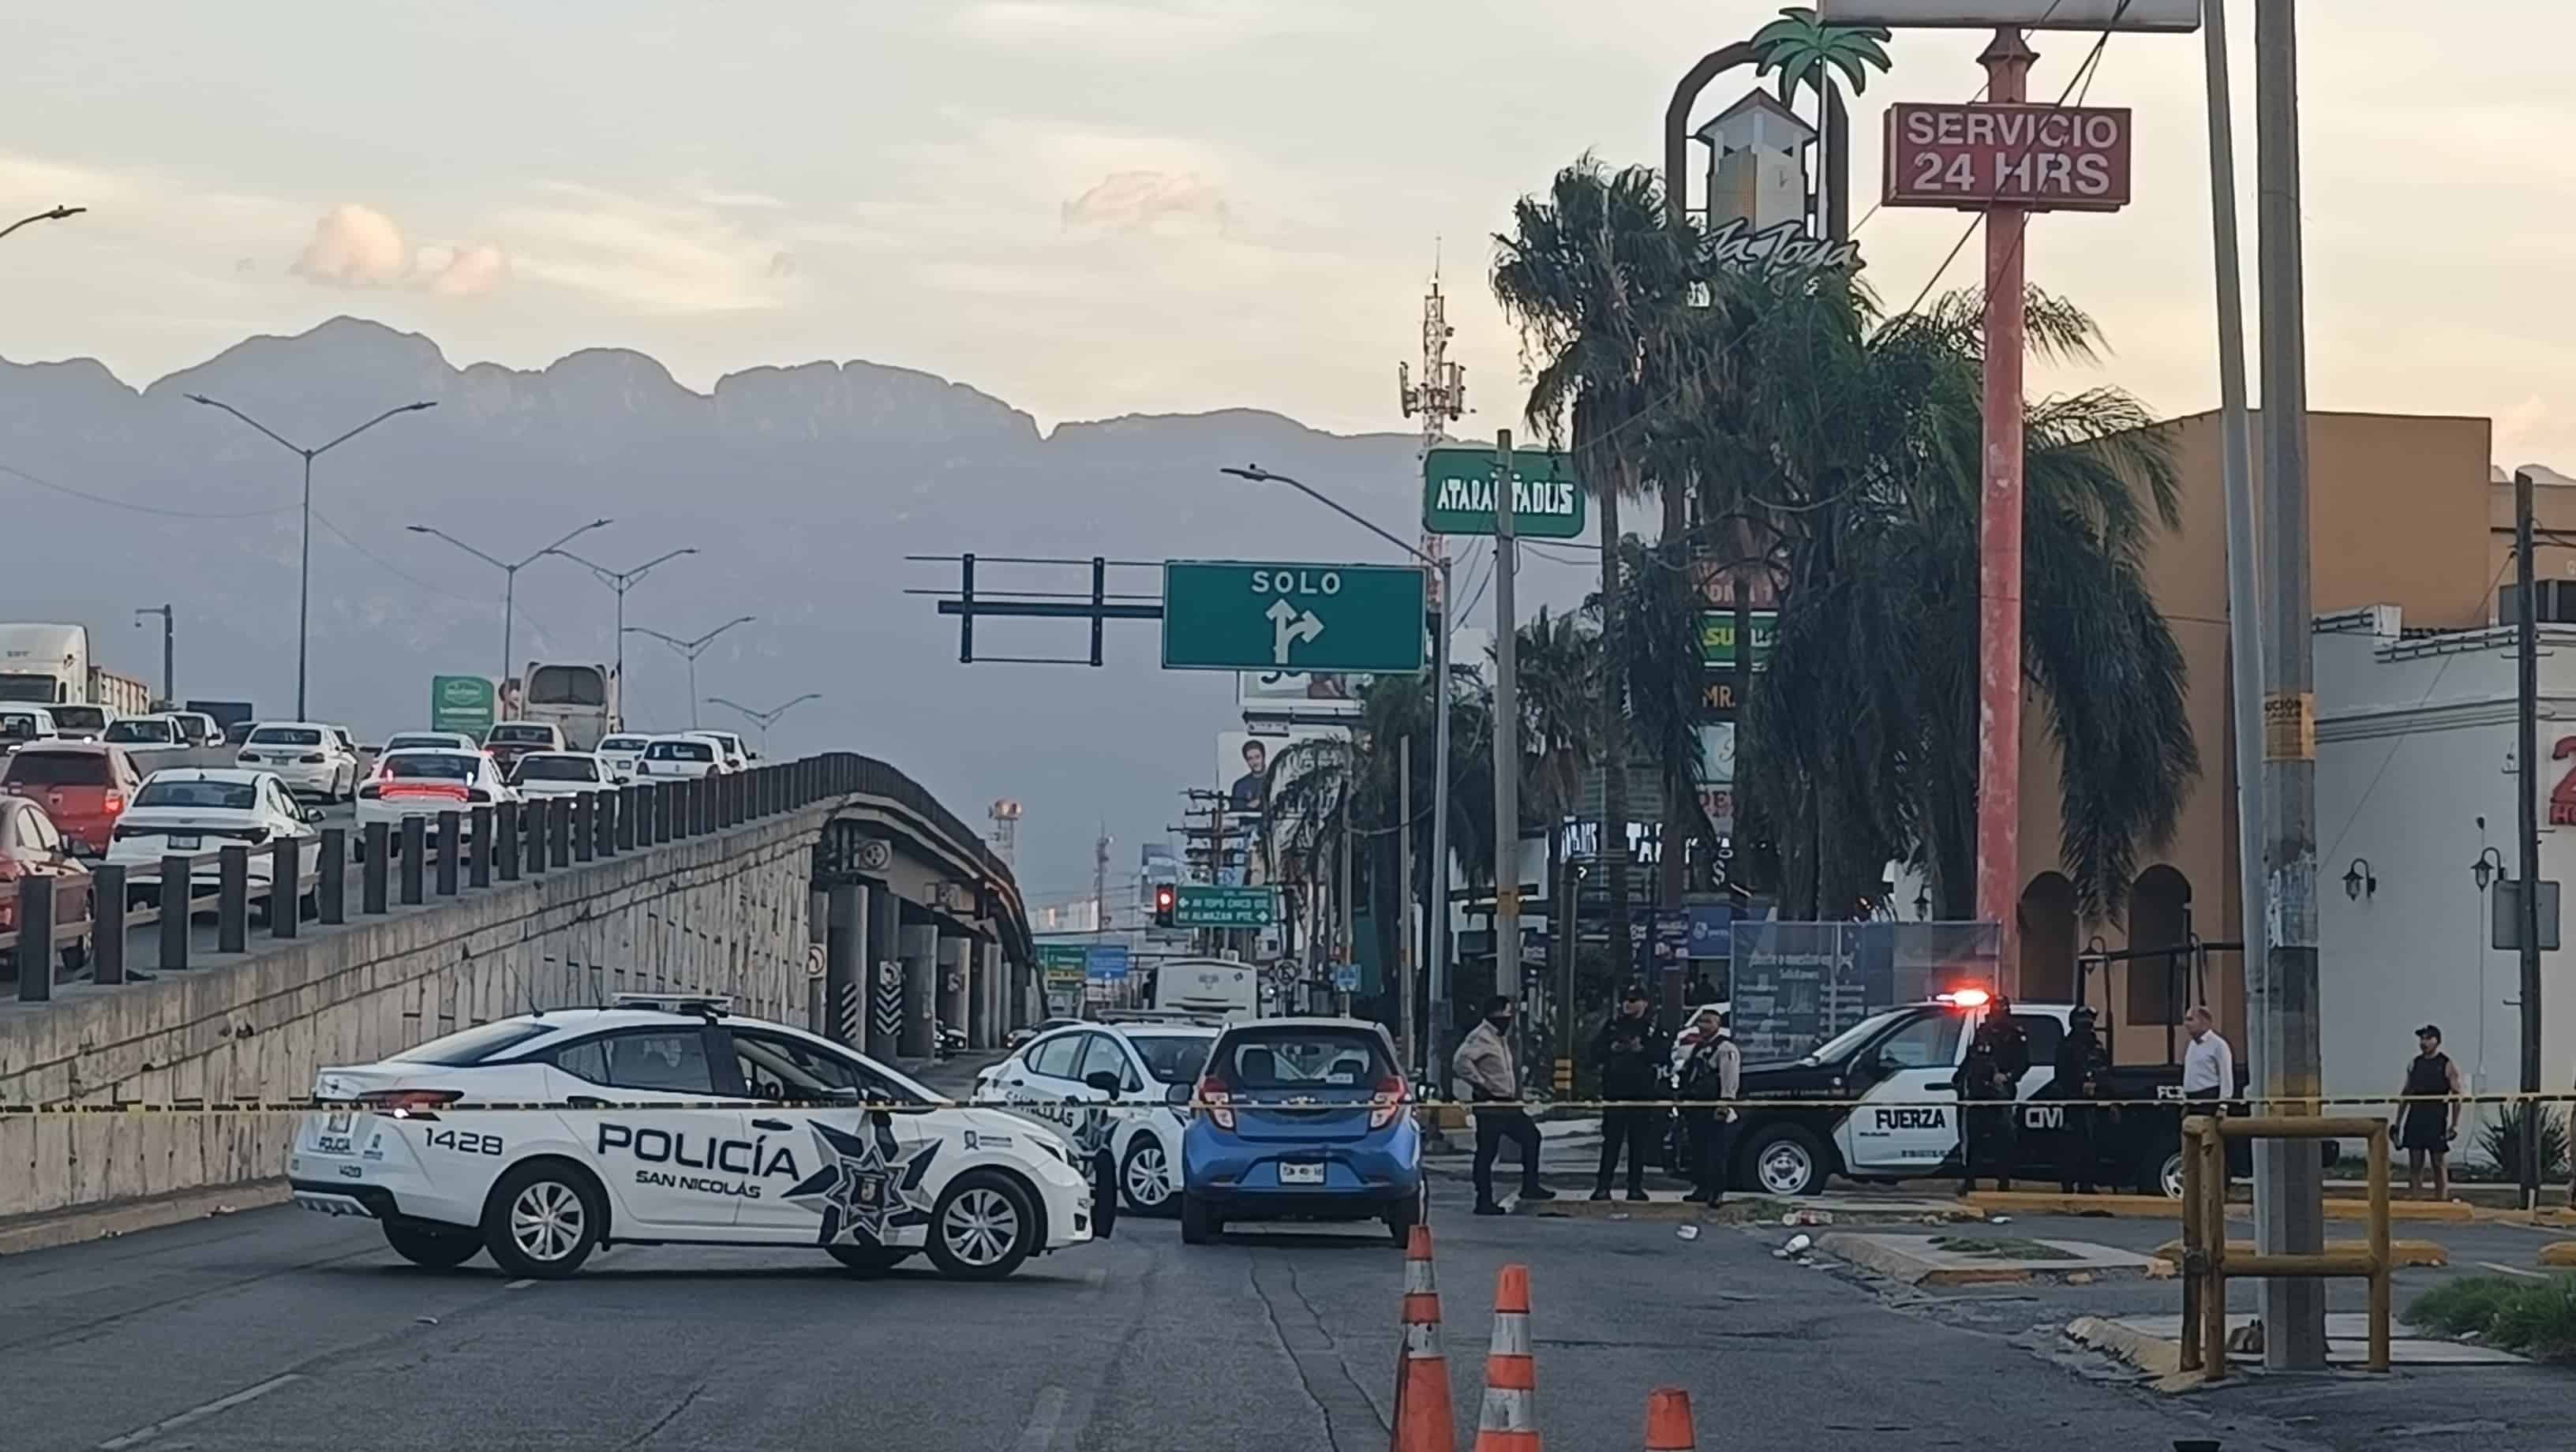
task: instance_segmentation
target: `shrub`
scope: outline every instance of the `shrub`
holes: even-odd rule
[[[2485,1344],[2545,1361],[2576,1365],[2576,1276],[2562,1276],[2543,1281],[2485,1277],[2455,1280],[2426,1293],[2408,1307],[2402,1318],[2409,1324],[2453,1335],[2477,1334]]]
[[[2480,1132],[2480,1149],[2497,1165],[2506,1181],[2519,1181],[2521,1118],[2531,1106],[2516,1104]],[[2544,1181],[2559,1175],[2568,1166],[2569,1140],[2569,1119],[2544,1107],[2540,1111],[2539,1138],[2541,1177]]]

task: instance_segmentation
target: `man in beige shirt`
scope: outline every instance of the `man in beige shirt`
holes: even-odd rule
[[[1504,1212],[1493,1192],[1492,1173],[1502,1141],[1508,1137],[1518,1147],[1522,1169],[1521,1199],[1539,1201],[1555,1198],[1539,1180],[1540,1131],[1520,1105],[1520,1082],[1510,1043],[1516,1006],[1511,998],[1498,995],[1487,1001],[1483,1018],[1462,1041],[1452,1060],[1452,1070],[1475,1102],[1476,1140],[1472,1171],[1476,1195],[1475,1215],[1500,1215]]]

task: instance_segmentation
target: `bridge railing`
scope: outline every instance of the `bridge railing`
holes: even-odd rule
[[[62,975],[84,975],[101,986],[126,983],[136,930],[159,926],[151,958],[159,971],[178,972],[194,967],[193,920],[213,916],[217,956],[247,953],[254,907],[272,940],[296,938],[304,922],[345,923],[353,845],[362,918],[478,889],[703,836],[840,797],[884,797],[968,850],[1014,912],[1023,912],[1012,873],[977,835],[917,783],[887,763],[853,753],[832,753],[698,778],[642,782],[577,795],[517,801],[364,824],[354,844],[346,827],[325,828],[306,859],[307,838],[279,838],[255,849],[266,873],[253,874],[254,848],[242,843],[142,864],[101,863],[66,873],[29,874],[16,883],[14,930],[0,935],[0,962],[15,965],[20,1002],[49,1002]],[[274,885],[293,884],[291,898]]]

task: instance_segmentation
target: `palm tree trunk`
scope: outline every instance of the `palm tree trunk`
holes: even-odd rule
[[[1665,794],[1657,905],[1665,911],[1680,909],[1686,889],[1688,856],[1697,836],[1684,826],[1695,819],[1695,787],[1686,753],[1681,758],[1662,763]],[[1689,529],[1688,512],[1689,491],[1681,479],[1666,479],[1661,486],[1663,539],[1668,545],[1684,539]],[[1690,558],[1700,551],[1676,549],[1673,566],[1687,570]],[[1697,613],[1690,614],[1692,636],[1688,649],[1697,652]],[[1668,1003],[1667,1008],[1677,1014],[1682,1005]]]
[[[1631,465],[1624,455],[1614,458],[1611,485],[1600,492],[1599,508],[1602,565],[1603,641],[1600,757],[1603,773],[1603,803],[1599,850],[1608,877],[1611,944],[1615,971],[1623,977],[1629,972],[1634,950],[1630,942],[1630,888],[1627,843],[1628,816],[1624,654],[1620,642],[1619,499],[1628,484]]]

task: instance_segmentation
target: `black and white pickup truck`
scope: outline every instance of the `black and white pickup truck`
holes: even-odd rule
[[[1735,1137],[1730,1184],[1782,1197],[1820,1193],[1832,1175],[1877,1184],[1960,1173],[1960,1125],[1952,1079],[1988,1007],[1981,992],[1881,1010],[1792,1063],[1747,1064],[1742,1073],[1741,1098],[1771,1102],[1744,1112]],[[2180,1197],[2182,1106],[2179,1065],[2113,1066],[2101,1078],[2101,1098],[2166,1102],[2095,1110],[2099,1186]],[[2067,1094],[2055,1083],[2054,1060],[2076,1005],[2017,1002],[2012,1011],[2028,1037],[2032,1067],[2019,1083],[2021,1126],[2014,1179],[2053,1189]],[[2249,1156],[2242,1143],[2231,1146],[2236,1173],[2248,1173]]]

